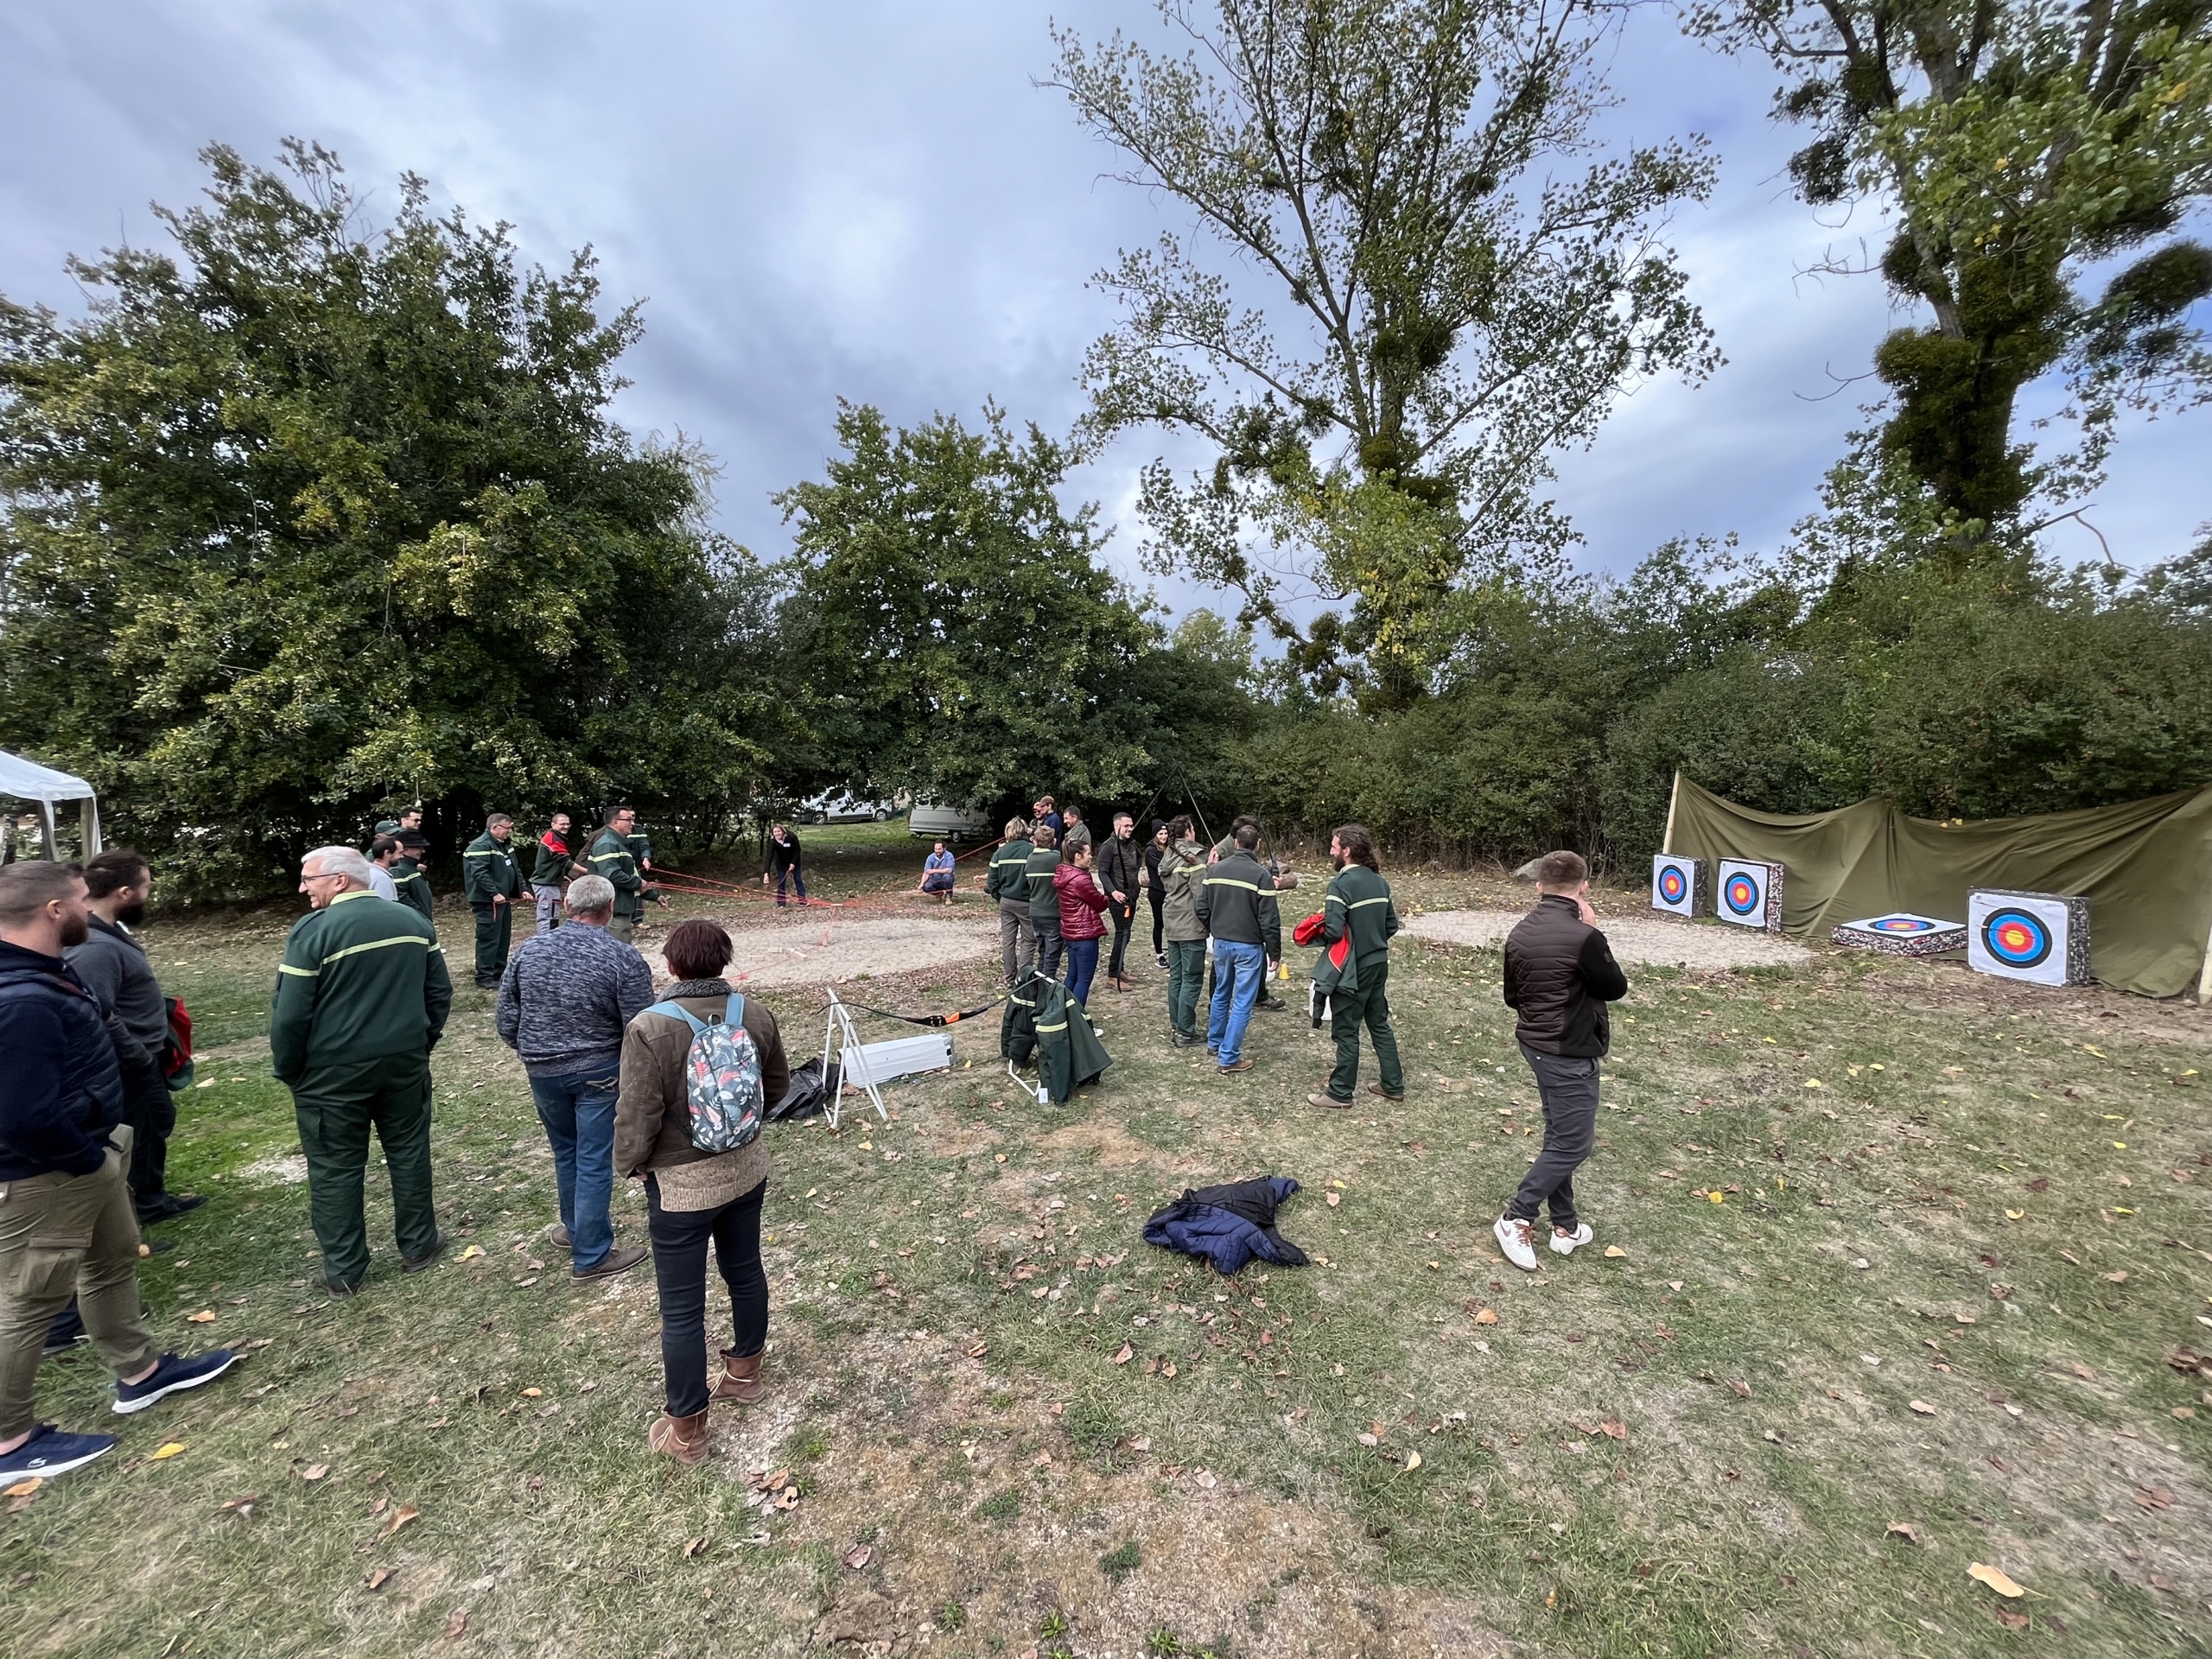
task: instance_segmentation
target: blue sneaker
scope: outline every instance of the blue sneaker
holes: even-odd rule
[[[170,1394],[195,1388],[214,1380],[235,1363],[238,1356],[231,1351],[218,1349],[187,1361],[172,1353],[162,1355],[153,1372],[137,1384],[116,1381],[112,1412],[127,1415],[142,1410]]]
[[[0,1480],[12,1481],[26,1477],[50,1478],[85,1465],[114,1447],[117,1436],[67,1433],[51,1424],[35,1425],[30,1438],[20,1447],[0,1456]]]

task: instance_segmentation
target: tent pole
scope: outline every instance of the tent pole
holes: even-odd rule
[[[1681,773],[1678,767],[1675,772],[1670,793],[1669,806],[1661,852],[1669,855],[1673,852],[1672,842],[1681,780]]]
[[[2212,1001],[2212,935],[2208,935],[2205,958],[2201,970],[2197,990],[2200,1002]]]
[[[84,855],[88,860],[100,855],[104,848],[96,799],[88,796],[80,804],[80,822]]]
[[[50,861],[59,861],[60,855],[58,848],[55,814],[52,802],[41,800],[38,804],[39,808],[43,847],[46,859]]]

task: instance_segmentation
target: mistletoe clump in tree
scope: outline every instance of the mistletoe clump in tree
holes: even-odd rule
[[[1122,320],[1088,355],[1084,445],[1154,423],[1198,436],[1214,450],[1214,465],[1184,480],[1160,461],[1147,469],[1141,501],[1151,563],[1241,591],[1246,620],[1266,622],[1325,695],[1351,682],[1372,702],[1392,704],[1422,691],[1458,637],[1452,620],[1473,579],[1551,564],[1573,534],[1543,489],[1560,448],[1591,440],[1618,397],[1645,376],[1713,367],[1712,340],[1658,232],[1670,208],[1707,194],[1713,167],[1700,143],[1666,143],[1591,160],[1592,119],[1609,101],[1599,63],[1616,14],[1559,0],[1218,0],[1203,20],[1189,0],[1160,0],[1163,19],[1192,43],[1184,56],[1159,55],[1119,35],[1096,45],[1061,32],[1058,79],[1084,124],[1127,155],[1126,181],[1163,191],[1185,205],[1258,291],[1211,270],[1172,233],[1096,279],[1122,302]],[[1332,608],[1302,626],[1287,607],[1316,595]]]
[[[2064,8],[2039,0],[1716,0],[1690,11],[1691,29],[1726,49],[1765,53],[1783,75],[1776,112],[1818,130],[1789,164],[1799,193],[1811,204],[1879,201],[1896,223],[1879,268],[1897,294],[1928,308],[1933,321],[1892,332],[1876,353],[1874,368],[1896,400],[1879,445],[1886,460],[1902,464],[1959,543],[1992,544],[2039,491],[2055,507],[2095,480],[2121,408],[2160,409],[2202,400],[2212,362],[2185,314],[2212,289],[2212,251],[2176,233],[2191,202],[2212,189],[2212,9],[2206,0],[2093,0]],[[2020,389],[2054,369],[2068,375],[2084,442],[2075,453],[2039,466],[2012,432]],[[2092,278],[2133,255],[2092,295]]]

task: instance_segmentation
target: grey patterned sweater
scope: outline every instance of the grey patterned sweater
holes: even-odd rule
[[[515,950],[500,985],[494,1016],[499,1038],[516,1049],[531,1076],[558,1077],[595,1070],[612,1078],[619,1068],[624,1031],[630,1020],[655,1001],[650,971],[639,951],[600,927],[572,921],[547,934],[534,936]]]

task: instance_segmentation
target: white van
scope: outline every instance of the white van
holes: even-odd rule
[[[909,833],[912,837],[928,840],[943,839],[949,842],[987,841],[995,838],[1000,826],[985,812],[917,801],[909,816]]]

